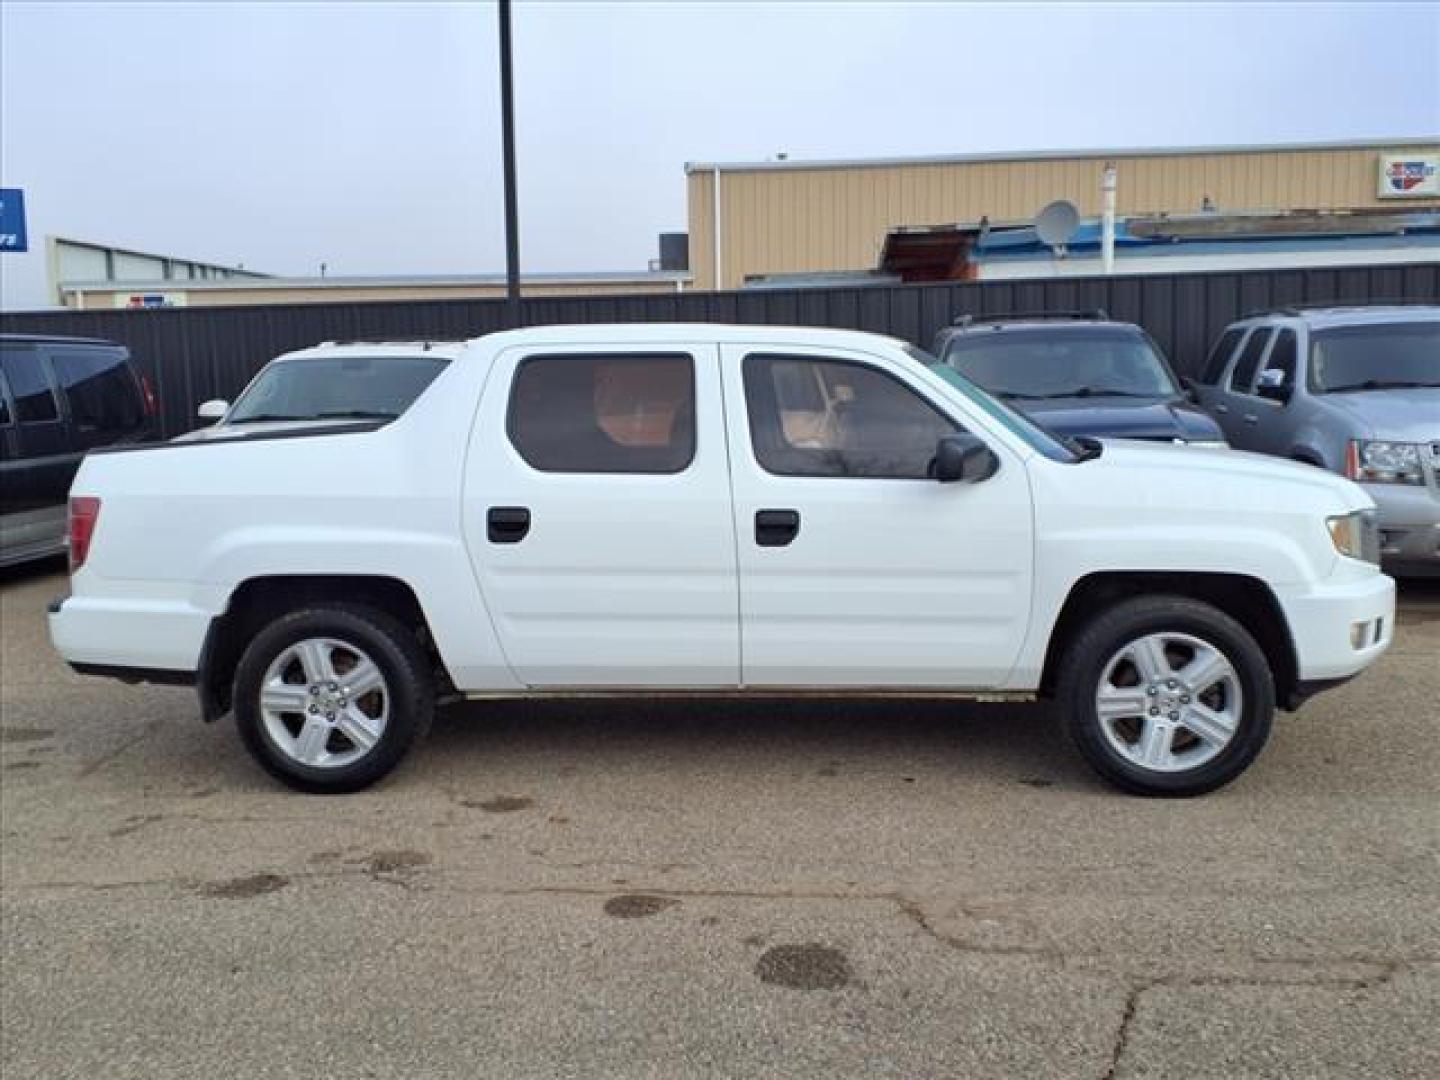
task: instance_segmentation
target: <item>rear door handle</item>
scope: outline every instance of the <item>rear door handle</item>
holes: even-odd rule
[[[800,527],[800,515],[798,511],[785,509],[766,509],[755,512],[755,538],[757,545],[767,547],[785,546],[791,543],[798,534]]]
[[[1228,405],[1222,403],[1218,403],[1213,407],[1217,413],[1226,414],[1230,411]]]
[[[487,533],[489,541],[493,543],[517,543],[524,539],[530,529],[531,517],[529,509],[524,507],[491,507],[487,514]]]
[[[1258,414],[1246,414],[1243,419],[1246,424],[1257,424],[1259,419]]]

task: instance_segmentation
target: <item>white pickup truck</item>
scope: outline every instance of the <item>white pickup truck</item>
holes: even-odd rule
[[[1357,485],[1311,467],[1239,453],[1135,442],[1059,441],[910,345],[882,336],[836,330],[687,324],[552,327],[497,333],[460,345],[330,343],[271,363],[208,431],[154,448],[102,450],[87,456],[71,491],[71,593],[50,606],[53,644],[78,672],[197,685],[206,719],[234,712],[243,740],[266,770],[304,791],[355,791],[391,771],[427,728],[437,699],[635,693],[940,695],[1054,700],[1082,755],[1106,778],[1132,792],[1186,796],[1217,788],[1243,771],[1265,744],[1273,713],[1363,670],[1389,646],[1394,628],[1394,583],[1379,571],[1372,502]]]

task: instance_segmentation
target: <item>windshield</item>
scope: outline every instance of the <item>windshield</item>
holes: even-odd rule
[[[1311,357],[1311,386],[1318,393],[1359,390],[1440,386],[1440,321],[1417,322],[1332,328],[1312,334]]]
[[[1172,397],[1180,394],[1172,374],[1151,341],[1140,333],[1118,333],[1113,330],[1068,328],[1053,332],[1027,329],[1010,333],[980,330],[952,340],[945,352],[945,362],[993,394],[1004,398],[1035,399],[1098,396],[1125,397]]]
[[[233,424],[288,420],[336,419],[392,419],[403,413],[449,362],[444,358],[431,356],[382,357],[378,355],[278,361],[269,365],[256,379],[232,409],[225,422]]]
[[[957,389],[979,408],[1033,448],[1053,460],[1069,463],[1077,460],[1081,455],[1067,444],[986,392],[952,368],[939,362],[933,355],[915,346],[906,344],[905,348],[908,354],[938,376]]]

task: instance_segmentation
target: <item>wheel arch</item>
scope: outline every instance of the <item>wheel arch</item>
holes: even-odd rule
[[[1254,638],[1266,656],[1274,678],[1277,702],[1284,708],[1292,708],[1299,692],[1297,653],[1284,612],[1271,589],[1260,579],[1238,574],[1207,572],[1108,571],[1089,574],[1073,584],[1054,624],[1046,651],[1040,684],[1041,696],[1053,696],[1059,663],[1070,640],[1093,615],[1122,600],[1145,595],[1177,595],[1208,603],[1240,622]]]
[[[434,641],[428,620],[414,588],[402,579],[380,575],[323,574],[256,576],[243,581],[232,591],[225,612],[212,619],[202,647],[196,681],[204,719],[211,722],[230,712],[235,671],[243,652],[256,633],[276,616],[298,608],[334,602],[368,606],[385,612],[413,631],[434,664],[444,685],[449,686],[449,677]]]

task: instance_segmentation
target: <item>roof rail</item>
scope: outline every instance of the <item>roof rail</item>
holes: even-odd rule
[[[1256,309],[1246,313],[1242,318],[1252,318],[1270,315],[1295,316],[1314,311],[1361,309],[1377,307],[1434,306],[1437,301],[1430,299],[1409,297],[1393,298],[1383,298],[1377,297],[1357,300],[1333,300],[1292,302],[1265,308]]]
[[[438,345],[461,344],[464,339],[451,334],[427,335],[406,335],[402,333],[367,337],[351,337],[327,340],[319,343],[320,346],[330,346],[368,344],[412,344],[419,345],[426,350]]]
[[[985,323],[1051,319],[1062,320],[1109,321],[1108,313],[1102,308],[1062,310],[1041,310],[983,314],[965,313],[956,318],[952,325],[963,327]]]

